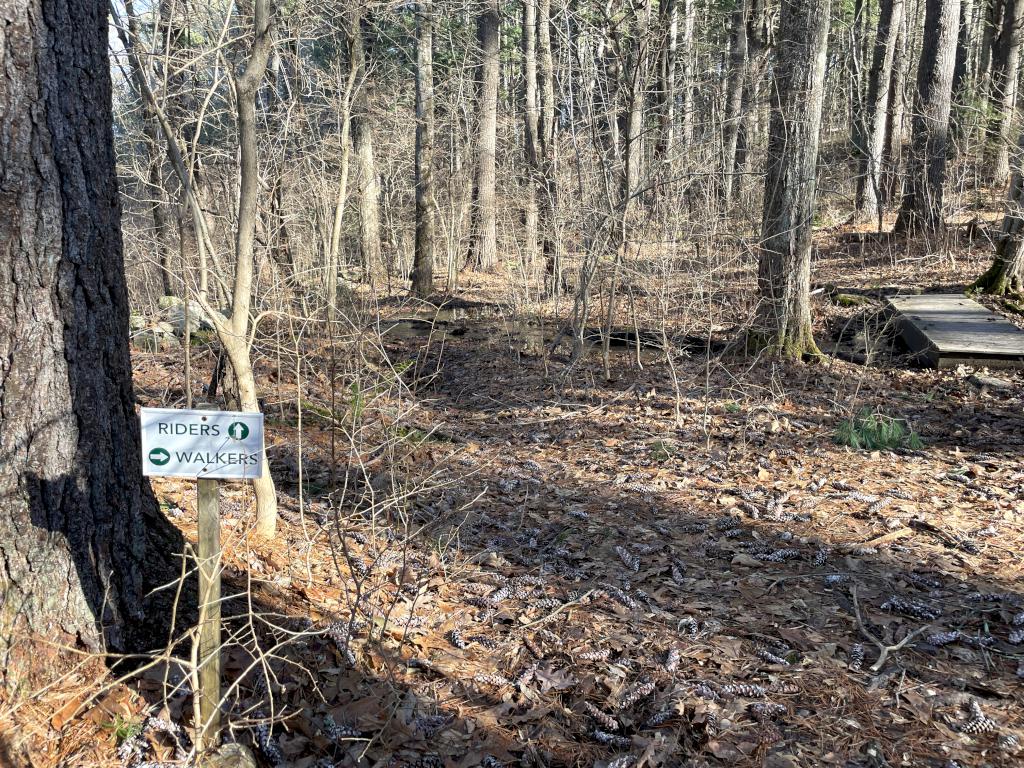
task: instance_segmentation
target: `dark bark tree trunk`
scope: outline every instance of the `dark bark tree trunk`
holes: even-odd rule
[[[496,231],[496,150],[497,108],[499,81],[499,39],[500,23],[498,0],[486,0],[477,19],[477,31],[481,57],[479,68],[478,122],[476,179],[474,192],[475,204],[473,251],[476,263],[483,271],[495,271],[498,265]]]
[[[411,289],[413,294],[420,297],[428,297],[432,292],[435,237],[434,228],[433,156],[434,150],[434,101],[432,55],[433,36],[432,32],[433,0],[426,0],[416,5],[417,30],[416,71],[415,199],[416,224],[413,269],[411,275]]]
[[[1024,249],[1021,244],[1024,239],[1024,176],[1018,168],[1013,175],[1007,201],[1007,207],[996,248],[996,252],[992,265],[975,283],[974,287],[988,294],[1024,297]],[[1024,152],[1024,131],[1018,139],[1018,149]]]
[[[758,278],[760,302],[756,326],[749,345],[786,358],[798,359],[807,354],[819,354],[812,335],[810,308],[810,264],[817,167],[830,10],[830,0],[782,0],[779,36],[776,51],[768,148],[768,157]]]
[[[898,49],[898,40],[903,23],[904,0],[881,0],[873,58],[867,87],[865,121],[866,130],[857,183],[856,207],[859,217],[878,220],[882,213],[880,186],[881,182],[881,167],[891,100],[900,96],[892,93],[892,72]]]
[[[1000,187],[1006,184],[1010,174],[1009,160],[1010,128],[1015,110],[1022,29],[1024,22],[1024,0],[1005,0],[1000,28],[993,47],[989,108],[990,117],[986,130],[986,144],[983,165],[987,180],[992,186]]]
[[[183,549],[180,535],[163,519],[143,474],[127,337],[129,307],[123,268],[119,201],[114,164],[106,3],[89,0],[2,0],[0,14],[6,23],[0,53],[2,116],[0,124],[0,385],[0,664],[9,683],[21,684],[52,655],[32,638],[44,637],[48,643],[79,644],[90,650],[138,650],[165,637],[167,617],[146,604],[146,592],[174,572],[170,560]]]
[[[935,234],[943,228],[943,192],[951,108],[952,82],[958,30],[959,0],[927,0],[923,44],[917,79],[918,98],[913,121],[910,164],[906,188],[896,226],[899,231],[923,230]]]

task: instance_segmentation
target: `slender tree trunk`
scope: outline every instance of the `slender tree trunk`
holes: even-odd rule
[[[927,0],[923,44],[917,79],[918,101],[914,116],[909,174],[896,229],[902,231],[922,230],[934,234],[943,228],[943,193],[951,107],[952,83],[958,28],[959,0]]]
[[[694,106],[694,46],[695,0],[683,0],[683,23],[681,49],[682,67],[681,78],[682,82],[680,108],[680,134],[683,145],[688,146],[693,142],[695,117]]]
[[[270,199],[268,244],[274,261],[283,272],[286,279],[290,281],[295,278],[295,263],[290,240],[286,216],[286,202],[284,194],[284,179],[279,169],[274,178]]]
[[[905,131],[904,126],[906,115],[905,105],[906,101],[905,84],[909,57],[908,30],[909,26],[908,15],[905,8],[902,22],[899,26],[897,35],[895,56],[889,86],[888,113],[886,117],[884,146],[879,174],[881,181],[878,192],[880,208],[885,208],[901,197],[902,176],[901,171]]]
[[[348,200],[348,190],[351,156],[352,98],[357,87],[356,80],[356,71],[350,62],[349,70],[342,93],[339,118],[341,122],[340,139],[339,178],[334,207],[328,251],[326,283],[327,307],[327,321],[333,325],[337,312],[338,286],[339,271],[341,264],[341,249],[344,214]]]
[[[676,0],[663,0],[659,5],[659,32],[661,36],[661,47],[659,52],[658,67],[657,110],[659,126],[657,142],[654,149],[654,160],[662,161],[671,156],[675,135],[675,118],[676,96],[675,74],[677,57],[679,25]]]
[[[427,298],[432,292],[435,237],[433,175],[434,131],[434,98],[432,64],[432,47],[433,43],[432,26],[433,5],[432,0],[425,0],[416,6],[417,30],[416,88],[415,191],[416,227],[413,270],[411,276],[411,289],[414,295]]]
[[[898,98],[899,94],[892,94],[892,74],[898,48],[898,40],[903,24],[904,0],[881,0],[873,58],[867,87],[865,121],[868,127],[857,183],[856,208],[859,216],[872,220],[878,220],[882,213],[880,186],[881,182],[881,169],[891,98]]]
[[[1005,4],[1009,0],[988,0],[983,18],[980,44],[978,72],[979,90],[984,94],[988,94],[993,60],[993,52],[995,41],[999,32]]]
[[[975,54],[973,28],[974,0],[961,0],[957,45],[956,61],[954,66],[953,87],[954,98],[958,104],[963,104],[965,95],[970,89],[970,74],[973,70],[972,58]]]
[[[141,106],[143,132],[146,138],[148,157],[149,208],[153,220],[155,241],[163,295],[174,295],[170,251],[170,225],[167,215],[164,188],[160,129],[153,104],[142,97]],[[128,13],[126,18],[128,29],[127,43],[131,48],[131,54],[127,59],[136,90],[141,95],[143,90],[140,84],[146,82],[148,75],[142,68],[143,57],[138,55],[136,48],[140,39],[138,17],[133,13]]]
[[[986,130],[986,144],[983,164],[988,182],[993,186],[1000,187],[1007,183],[1010,173],[1009,160],[1010,128],[1013,118],[1017,99],[1019,59],[1022,31],[1024,24],[1024,0],[1006,0],[1003,9],[1003,18],[993,49],[989,110],[990,117]]]
[[[744,86],[747,80],[746,73],[748,62],[747,37],[747,25],[746,21],[749,0],[738,0],[732,16],[728,79],[723,126],[723,140],[721,196],[727,206],[731,202],[735,186],[735,176],[737,149],[742,111]]]
[[[1013,174],[1008,195],[1005,213],[1000,234],[996,246],[996,251],[992,266],[975,282],[974,287],[986,293],[996,295],[1013,295],[1017,297],[1024,297],[1024,249],[1021,244],[1024,239],[1024,175],[1019,167]],[[1024,153],[1024,130],[1018,138],[1018,150]]]
[[[254,36],[243,72],[237,77],[235,89],[240,164],[237,227],[235,235],[235,280],[233,289],[231,317],[226,323],[218,320],[214,323],[233,372],[240,406],[243,411],[256,413],[260,410],[250,354],[249,327],[255,265],[254,243],[259,191],[259,171],[257,149],[255,104],[257,91],[264,77],[273,44],[273,20],[270,0],[254,0],[253,26]],[[276,489],[264,456],[261,478],[253,480],[257,511],[256,534],[270,539],[276,532],[277,512]]]
[[[473,249],[477,265],[484,271],[495,271],[498,266],[496,230],[496,149],[497,109],[499,78],[499,39],[500,23],[498,0],[486,0],[477,21],[478,40],[481,53],[478,110],[477,169],[475,188],[475,235]]]
[[[357,189],[359,200],[359,239],[361,264],[366,276],[371,278],[381,263],[380,208],[379,204],[380,190],[375,159],[372,120],[370,109],[371,84],[366,65],[366,40],[363,29],[363,16],[357,0],[356,11],[348,33],[350,66],[356,71],[357,85],[352,108],[352,134],[357,167]]]
[[[627,209],[640,188],[643,171],[644,106],[647,93],[650,45],[649,35],[651,6],[649,0],[644,0],[633,7],[633,41],[627,57],[627,66],[620,69],[625,79],[620,88],[626,97],[625,113],[623,117],[623,154],[624,170],[622,196]]]
[[[112,127],[107,4],[90,0],[1,0],[0,17],[4,20],[0,53],[0,315],[0,621],[0,669],[8,686],[27,686],[52,675],[56,644],[81,645],[94,652],[137,651],[167,638],[168,606],[150,591],[176,572],[174,560],[182,551],[182,536],[164,520],[142,472],[139,431],[127,338],[129,300],[125,283]]]
[[[782,0],[779,37],[774,68],[774,78],[758,280],[760,303],[753,346],[787,358],[798,359],[807,354],[819,354],[812,333],[810,307],[810,264],[818,155],[830,10],[830,0]]]
[[[540,108],[538,86],[537,55],[537,0],[523,0],[522,42],[524,89],[524,154],[527,171],[524,184],[525,198],[525,247],[524,260],[528,270],[535,264],[538,251],[538,237],[539,215],[537,187],[541,180],[540,165],[541,145],[540,134]]]
[[[539,135],[540,141],[540,163],[542,178],[542,187],[540,194],[539,222],[550,291],[555,294],[565,287],[562,272],[561,243],[558,232],[559,188],[557,175],[558,159],[556,140],[557,117],[555,107],[555,70],[552,50],[551,17],[551,0],[538,0],[537,31],[538,77],[540,104]]]

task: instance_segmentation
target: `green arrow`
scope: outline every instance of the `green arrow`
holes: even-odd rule
[[[166,465],[170,460],[170,454],[166,449],[160,448],[155,448],[150,451],[148,455],[150,462],[158,466]]]
[[[228,435],[235,440],[240,441],[245,440],[249,434],[249,428],[244,422],[237,421],[230,424],[228,428]]]

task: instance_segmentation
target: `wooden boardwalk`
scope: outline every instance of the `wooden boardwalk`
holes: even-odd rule
[[[917,352],[925,363],[938,368],[950,368],[962,364],[995,368],[1024,367],[1024,331],[978,303],[960,294],[929,294],[925,295],[900,295],[888,297],[886,302],[896,319],[901,336],[913,352]]]

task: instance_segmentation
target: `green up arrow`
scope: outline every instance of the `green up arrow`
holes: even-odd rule
[[[245,440],[249,434],[249,428],[244,422],[237,421],[230,424],[228,428],[228,435],[235,440],[240,441]]]

